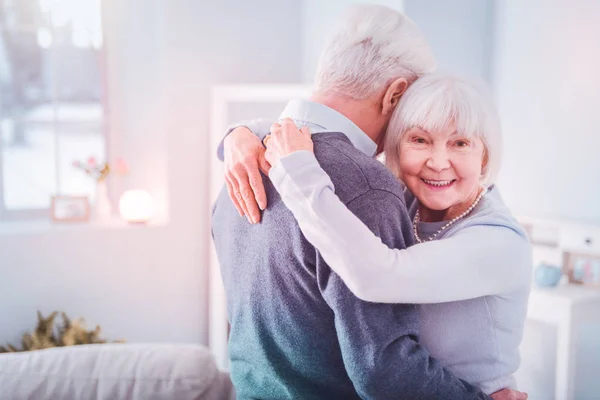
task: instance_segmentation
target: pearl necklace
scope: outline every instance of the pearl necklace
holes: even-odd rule
[[[429,238],[423,239],[420,238],[417,227],[420,220],[420,214],[418,208],[413,221],[413,227],[414,235],[418,243],[428,242],[432,240],[445,230],[458,221],[470,214],[477,205],[487,191],[487,188],[483,188],[483,189],[468,209],[464,212],[447,223],[431,236]]]

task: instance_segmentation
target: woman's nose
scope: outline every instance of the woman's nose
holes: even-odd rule
[[[441,171],[450,167],[449,155],[445,149],[437,149],[432,151],[426,163],[426,166],[431,169],[437,171]]]

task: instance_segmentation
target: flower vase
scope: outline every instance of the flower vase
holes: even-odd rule
[[[106,180],[104,180],[97,183],[93,209],[92,213],[95,220],[104,220],[109,218],[112,214],[112,207],[108,193],[108,186]]]

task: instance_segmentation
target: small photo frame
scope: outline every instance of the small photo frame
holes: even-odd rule
[[[565,253],[564,262],[564,272],[568,277],[569,283],[581,284],[582,285],[593,288],[600,289],[600,256],[591,254],[571,252],[572,253]]]
[[[86,222],[90,220],[90,203],[88,198],[84,196],[53,196],[51,199],[51,217],[54,222]]]
[[[560,246],[563,253],[563,272],[568,278],[568,282],[574,284],[579,284],[591,288],[600,289],[600,229],[591,225],[570,225],[561,229],[560,238]]]

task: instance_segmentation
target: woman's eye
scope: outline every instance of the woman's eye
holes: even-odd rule
[[[469,146],[469,142],[468,142],[464,140],[460,140],[455,142],[455,145],[460,148],[464,148]]]
[[[426,142],[426,140],[424,138],[416,137],[414,139],[413,137],[413,142],[419,144],[425,144]]]

